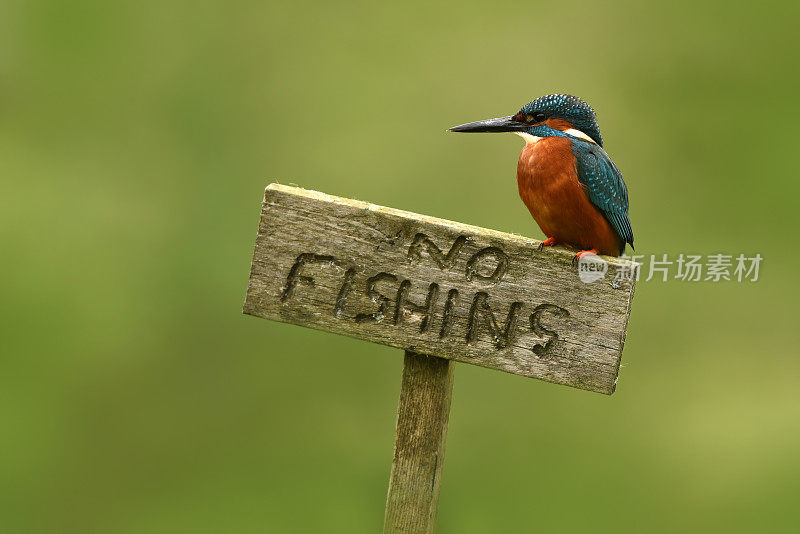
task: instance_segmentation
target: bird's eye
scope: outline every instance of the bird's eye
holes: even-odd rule
[[[542,122],[547,118],[546,114],[542,112],[537,112],[530,114],[525,114],[519,113],[513,117],[518,122],[523,122],[529,124],[533,124],[537,123]]]
[[[541,112],[535,112],[524,115],[520,113],[514,118],[519,122],[524,122],[528,124],[532,124],[542,122],[547,118],[545,113]]]

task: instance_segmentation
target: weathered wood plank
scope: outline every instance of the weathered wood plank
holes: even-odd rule
[[[628,261],[604,257],[609,268],[606,278],[592,283],[582,283],[573,260],[574,252],[557,247],[538,250],[536,240],[273,183],[266,190],[244,309],[247,314],[347,335],[383,344],[608,394],[614,392],[634,287],[633,279],[611,282],[617,270],[631,267]]]
[[[454,362],[446,359],[406,351],[405,356],[398,413],[395,447],[386,506],[384,533],[433,533],[435,529],[447,431],[452,394]]]

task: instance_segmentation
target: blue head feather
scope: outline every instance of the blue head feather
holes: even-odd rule
[[[562,119],[570,122],[573,126],[593,139],[599,146],[603,145],[602,139],[594,110],[589,105],[579,98],[571,95],[561,94],[552,94],[538,98],[522,107],[518,113],[524,115],[535,115],[541,113],[548,119]],[[530,132],[535,135],[534,131]]]

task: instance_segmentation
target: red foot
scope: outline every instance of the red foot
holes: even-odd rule
[[[573,259],[573,263],[577,263],[579,259],[580,259],[585,256],[590,255],[597,255],[598,252],[597,249],[590,249],[588,250],[582,250],[576,253]]]
[[[557,245],[557,240],[553,237],[549,237],[544,241],[543,241],[538,245],[538,249],[540,250],[545,247],[549,246],[553,246]]]

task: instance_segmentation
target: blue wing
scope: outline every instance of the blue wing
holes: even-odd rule
[[[577,172],[579,181],[583,185],[589,199],[602,213],[623,242],[620,253],[624,252],[625,244],[629,243],[633,247],[634,237],[628,214],[629,205],[627,188],[620,171],[606,153],[601,146],[579,139],[573,139],[573,152],[576,157]]]

